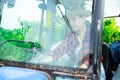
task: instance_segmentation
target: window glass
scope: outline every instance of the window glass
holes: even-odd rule
[[[1,59],[17,61],[24,62],[54,66],[68,67],[79,68],[88,68],[91,62],[90,57],[91,53],[90,52],[90,30],[91,26],[92,6],[92,0],[15,0],[11,0],[8,2],[3,2],[4,6],[1,6],[2,15],[0,27],[0,51],[1,55],[0,57]],[[12,6],[9,5],[12,4]]]

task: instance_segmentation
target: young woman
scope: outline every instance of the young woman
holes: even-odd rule
[[[89,43],[90,39],[89,41],[90,37],[90,31],[89,29],[90,25],[88,20],[87,22],[86,18],[89,16],[85,13],[85,11],[81,9],[82,10],[71,11],[74,9],[70,10],[69,11],[67,15],[67,17],[69,21],[69,23],[72,28],[73,32],[69,31],[67,32],[65,37],[64,39],[59,46],[56,47],[49,55],[50,56],[45,57],[43,60],[43,61],[48,63],[59,59],[60,58],[65,54],[67,54],[68,58],[69,58],[68,63],[70,63],[65,65],[75,66],[83,68],[87,68],[89,63],[89,57],[90,41]]]

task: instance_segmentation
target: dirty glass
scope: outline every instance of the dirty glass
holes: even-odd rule
[[[90,57],[91,53],[90,52],[90,31],[91,25],[92,9],[92,5],[93,1],[91,0],[11,0],[7,1],[3,0],[0,0],[2,5],[0,5],[1,11],[0,15],[1,19],[0,30],[0,59],[17,61],[20,62],[25,62],[29,63],[42,64],[52,66],[68,67],[77,68],[88,68],[88,65],[89,67],[91,62]]]

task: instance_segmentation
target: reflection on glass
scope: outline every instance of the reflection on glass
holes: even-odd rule
[[[90,52],[90,29],[91,23],[92,0],[60,0],[60,2],[54,2],[54,0],[48,0],[44,2],[43,1],[27,0],[16,0],[15,5],[14,7],[9,9],[5,3],[4,5],[2,17],[0,28],[0,41],[1,43],[7,40],[21,40],[27,42],[35,42],[39,43],[41,47],[40,48],[36,47],[29,49],[23,47],[17,46],[21,44],[22,43],[9,42],[0,47],[0,51],[2,56],[0,58],[5,59],[19,61],[23,61],[31,63],[39,64],[43,64],[59,66],[67,67],[86,68],[90,65],[90,58],[89,60]],[[58,6],[62,4],[62,7]],[[3,49],[7,49],[4,52]],[[72,2],[69,4],[67,3]]]

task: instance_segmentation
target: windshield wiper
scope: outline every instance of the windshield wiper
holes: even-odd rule
[[[60,0],[54,0],[55,4],[57,5],[60,12],[64,20],[68,26],[72,33],[74,33],[73,29],[72,28],[68,19],[66,15],[63,14],[62,10],[59,6],[59,5],[56,4],[62,4],[58,1]]]
[[[10,42],[14,42],[15,43],[16,42],[21,44],[13,44],[19,47],[26,48],[31,48],[29,49],[37,47],[35,48],[42,48],[40,44],[36,42],[30,42],[19,40],[7,40],[5,41],[0,44],[0,47],[6,43]]]

